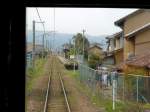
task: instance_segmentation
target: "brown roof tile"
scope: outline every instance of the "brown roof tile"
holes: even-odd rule
[[[27,44],[26,48],[26,52],[32,52],[33,48],[33,44]],[[35,45],[35,50],[38,51],[36,50],[40,50],[44,47],[42,45],[38,44]]]
[[[146,67],[150,68],[150,52],[142,55],[135,56],[132,60],[130,60],[126,61],[127,66],[128,65],[131,65],[141,67]]]

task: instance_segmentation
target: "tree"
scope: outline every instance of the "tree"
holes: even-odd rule
[[[95,69],[97,64],[101,64],[102,63],[102,59],[97,55],[96,54],[92,54],[89,56],[89,60],[88,63],[89,67],[93,68],[94,69]]]
[[[70,48],[68,54],[69,55],[74,55],[75,53],[75,52],[74,48]]]
[[[83,38],[84,40],[84,55],[85,53],[84,58],[87,54],[87,49],[88,49],[90,44],[87,38],[80,33],[78,33],[74,36],[73,37],[73,38],[75,42],[75,49],[78,54],[83,54]]]

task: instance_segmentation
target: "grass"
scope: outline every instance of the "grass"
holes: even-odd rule
[[[39,76],[43,75],[44,71],[44,65],[46,61],[46,59],[39,58],[35,60],[35,68],[33,69],[34,68],[30,68],[26,69],[26,92],[27,94],[26,95],[30,93],[31,93],[33,86],[34,82]],[[27,95],[25,98],[26,103],[25,104],[25,111],[27,111]]]
[[[150,104],[147,104],[143,105],[143,108],[148,109],[150,109]]]
[[[79,78],[79,72],[77,71],[74,72],[74,70],[65,70],[65,73],[68,75],[70,75],[70,77],[77,79]]]
[[[26,92],[29,93],[32,91],[32,87],[35,79],[36,79],[43,74],[44,70],[44,65],[46,61],[46,59],[44,59],[38,58],[37,60],[36,58],[35,64],[35,68],[34,69],[32,68],[27,69],[26,72]]]
[[[65,70],[66,74],[71,75],[69,76],[73,78],[77,80],[76,81],[78,85],[79,90],[83,92],[83,93],[89,97],[92,103],[99,107],[105,108],[105,111],[108,112],[144,112],[143,109],[150,109],[150,104],[147,104],[143,106],[144,105],[136,103],[128,102],[123,102],[119,101],[115,102],[115,110],[112,109],[112,107],[113,103],[111,99],[107,99],[105,98],[101,95],[99,94],[101,93],[97,93],[93,94],[90,88],[88,87],[84,84],[80,82],[79,77],[79,71],[74,72],[73,70],[66,70],[66,72]]]

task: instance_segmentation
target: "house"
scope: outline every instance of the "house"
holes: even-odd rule
[[[43,45],[39,44],[36,44],[35,47],[35,55],[38,56],[43,52]],[[26,49],[26,53],[28,54],[32,54],[33,50],[33,44],[29,43],[28,42]]]
[[[33,49],[33,44],[29,43],[28,42],[26,49],[26,57],[27,67],[31,67],[32,63]],[[40,57],[43,51],[43,46],[39,44],[36,44],[35,47],[35,57]]]
[[[101,58],[105,57],[104,56],[103,50],[98,43],[95,43],[91,44],[87,51],[88,51],[88,57],[90,57],[90,55],[94,54],[100,57]],[[89,61],[89,58],[88,59]]]
[[[27,44],[26,51],[26,67],[29,68],[32,66],[32,44]]]
[[[103,65],[114,65],[115,64],[114,53],[113,54],[114,48],[114,38],[111,36],[105,38],[108,40],[106,41],[107,45],[107,47],[105,55],[103,61]]]
[[[139,9],[141,10],[136,10],[136,11],[122,18],[115,22],[115,25],[119,26],[123,31],[124,43],[123,53],[124,67],[124,71],[140,73],[142,74],[150,75],[150,54],[150,17],[150,10],[148,9]]]
[[[120,65],[123,61],[123,44],[124,46],[123,41],[123,34],[121,30],[120,32],[118,32],[114,34],[107,37],[106,36],[107,42],[107,47],[106,51],[107,49],[106,53],[103,63],[106,65],[116,65],[116,66]]]

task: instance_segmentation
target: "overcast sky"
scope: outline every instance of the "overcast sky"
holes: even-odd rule
[[[110,35],[117,32],[121,30],[120,28],[114,25],[114,22],[132,12],[138,9],[133,9],[107,8],[55,8],[55,29],[57,32],[64,33],[71,33],[75,34],[79,32],[82,32],[82,29],[84,29],[87,31],[84,33],[89,34],[94,36],[103,35]],[[53,31],[54,29],[54,8],[38,8],[40,15],[42,20],[45,21],[45,27],[46,31]],[[27,8],[26,19],[27,30],[32,30],[32,21],[34,20],[39,21],[38,15],[35,8]],[[43,28],[41,24],[36,24],[36,30],[43,30]]]

